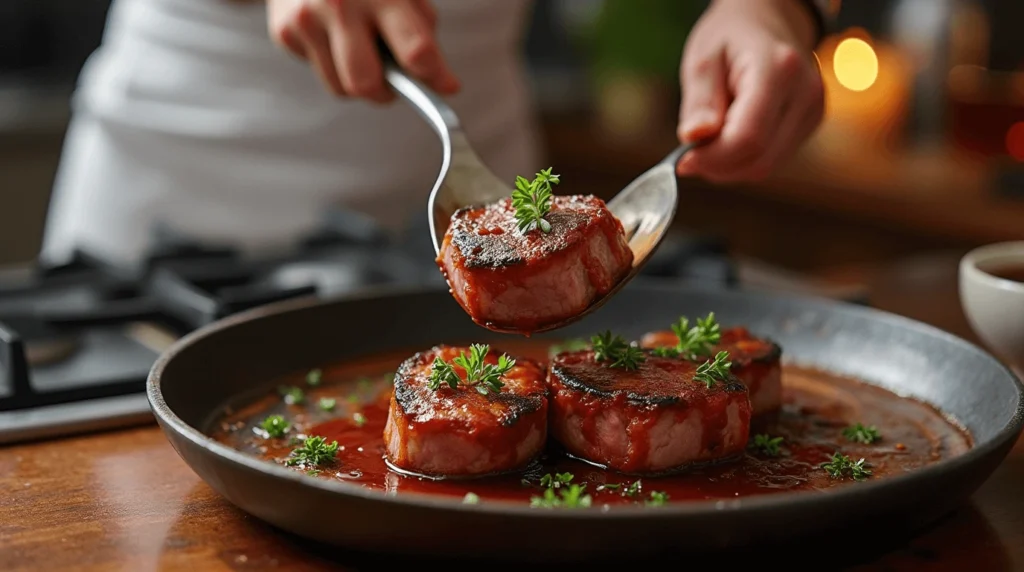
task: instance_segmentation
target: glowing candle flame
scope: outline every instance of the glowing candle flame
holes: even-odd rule
[[[833,55],[833,68],[837,81],[843,86],[853,91],[864,91],[873,85],[878,77],[879,65],[876,53],[870,44],[859,38],[846,38],[839,43]]]

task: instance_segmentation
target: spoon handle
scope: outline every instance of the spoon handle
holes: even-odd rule
[[[417,80],[411,77],[402,70],[390,49],[382,39],[378,39],[377,43],[383,65],[385,81],[404,99],[414,107],[443,139],[449,138],[452,133],[461,131],[461,127],[458,117],[442,98]]]
[[[680,160],[685,154],[707,142],[704,140],[697,140],[689,142],[678,147],[668,154],[662,161],[662,163],[670,165],[674,169]]]

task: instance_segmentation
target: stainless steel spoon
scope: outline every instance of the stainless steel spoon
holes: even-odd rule
[[[453,213],[461,207],[488,204],[511,195],[511,183],[499,179],[483,163],[471,147],[453,110],[436,94],[403,72],[385,52],[385,79],[394,90],[420,113],[437,133],[443,145],[442,164],[428,201],[428,214],[435,253],[439,253],[439,249]],[[592,303],[586,310],[572,318],[545,326],[532,332],[555,330],[576,321],[600,307],[637,274],[649,259],[665,235],[675,215],[677,204],[677,186],[676,165],[682,156],[698,144],[691,143],[679,147],[617,194],[607,205],[624,226],[626,238],[633,253],[633,268],[613,289]],[[523,332],[504,330],[510,334]]]

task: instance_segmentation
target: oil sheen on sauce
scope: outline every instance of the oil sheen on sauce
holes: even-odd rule
[[[671,503],[692,500],[731,500],[739,497],[797,491],[822,491],[839,486],[858,486],[850,478],[833,478],[821,467],[836,451],[869,464],[873,480],[901,474],[965,452],[971,447],[971,437],[930,406],[861,382],[811,369],[785,365],[783,369],[784,408],[778,418],[750,431],[783,438],[776,458],[751,448],[736,458],[669,476],[642,477],[620,474],[565,456],[553,442],[535,464],[516,474],[472,479],[430,479],[393,472],[385,462],[382,435],[388,412],[392,375],[400,362],[421,348],[322,368],[321,383],[309,387],[305,371],[279,381],[276,392],[240,408],[227,407],[209,432],[218,441],[282,466],[301,438],[316,435],[339,444],[336,460],[310,477],[342,480],[391,494],[416,493],[464,498],[470,492],[482,502],[495,501],[526,503],[545,492],[540,482],[545,474],[570,473],[574,484],[585,484],[593,507],[636,504],[648,501],[654,492]],[[516,341],[494,348],[518,356],[546,360],[549,344],[539,341]],[[843,437],[843,429],[856,423],[877,427],[882,439],[870,444],[855,443]],[[270,414],[281,414],[292,426],[282,438],[267,438],[258,426]],[[285,404],[279,390],[289,386],[302,388],[306,397],[301,404]],[[336,400],[331,411],[320,408],[321,397]]]

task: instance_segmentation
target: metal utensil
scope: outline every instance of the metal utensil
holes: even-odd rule
[[[468,142],[455,112],[435,93],[403,72],[383,49],[385,65],[385,78],[394,90],[417,110],[438,134],[443,146],[442,164],[428,201],[428,216],[435,253],[439,253],[441,243],[453,213],[461,207],[491,203],[510,195],[512,190],[511,184],[501,180],[484,164]],[[576,321],[598,308],[640,272],[663,238],[675,215],[677,203],[677,178],[674,170],[680,158],[699,143],[690,143],[679,147],[617,194],[607,205],[624,226],[626,239],[633,254],[633,264],[630,272],[610,291],[592,303],[586,310],[570,319],[544,326],[538,332],[556,329]]]

